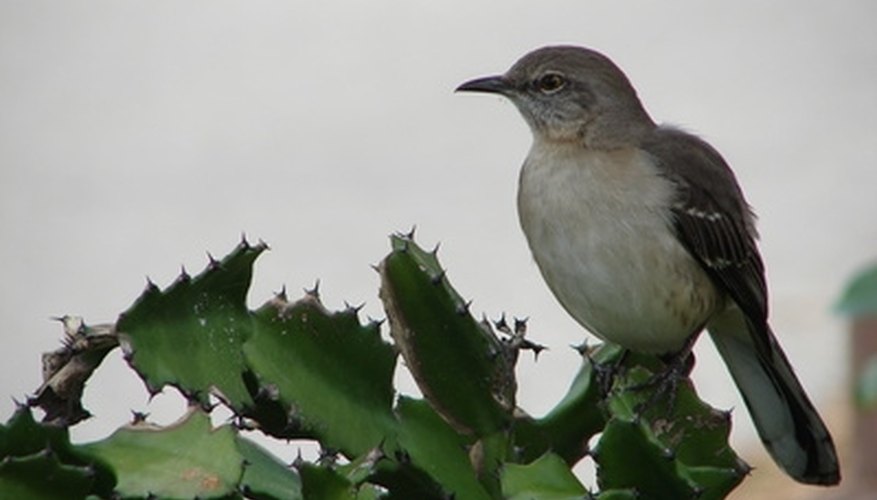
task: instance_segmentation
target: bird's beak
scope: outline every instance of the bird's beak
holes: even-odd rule
[[[483,77],[468,81],[462,84],[454,90],[458,92],[462,91],[506,94],[512,87],[510,82],[502,75],[498,76]]]

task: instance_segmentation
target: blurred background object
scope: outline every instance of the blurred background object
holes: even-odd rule
[[[851,386],[852,420],[850,431],[852,436],[846,470],[847,487],[853,492],[862,495],[871,494],[860,498],[872,498],[877,492],[877,262],[864,269],[851,280],[837,305],[838,312],[848,319],[851,337],[850,346],[849,381]]]

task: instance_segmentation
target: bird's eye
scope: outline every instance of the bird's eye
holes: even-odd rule
[[[542,76],[535,82],[538,89],[542,92],[548,94],[553,93],[561,89],[566,85],[567,81],[561,74],[551,72],[553,73],[548,73]]]

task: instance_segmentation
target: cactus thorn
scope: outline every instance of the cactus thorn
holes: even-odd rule
[[[441,242],[437,242],[434,247],[430,253],[433,257],[437,257],[441,244]]]
[[[401,449],[397,449],[394,454],[397,462],[404,465],[410,464],[411,460],[409,453],[405,450]]]
[[[500,318],[494,322],[494,325],[497,330],[503,333],[510,334],[511,332],[506,319],[506,314],[503,312]]]
[[[441,285],[441,284],[444,279],[446,275],[446,270],[442,269],[442,270],[437,273],[437,274],[430,276],[430,281],[432,285],[436,286]]]
[[[666,447],[662,449],[662,456],[669,461],[671,461],[675,460],[676,456],[676,452],[672,449],[668,447]]]
[[[456,313],[461,316],[463,316],[469,313],[470,307],[472,303],[472,301],[470,300],[460,304],[459,303],[456,309]]]
[[[331,448],[325,447],[321,447],[317,461],[320,465],[333,465],[337,463],[338,457],[338,451]]]
[[[416,229],[416,225],[417,224],[413,225],[412,226],[408,233],[406,233],[402,236],[407,239],[413,241],[415,236]]]
[[[131,410],[132,416],[132,424],[136,425],[137,424],[143,423],[148,419],[149,414],[145,412],[140,412],[135,410]]]
[[[181,265],[180,269],[180,273],[178,277],[177,278],[176,283],[183,283],[191,281],[191,277],[187,271],[184,265]]]
[[[344,302],[345,306],[345,310],[352,313],[357,314],[362,310],[365,305],[364,301],[358,305],[353,305],[349,303],[345,300]]]
[[[288,466],[293,468],[297,468],[304,464],[305,462],[302,455],[301,449],[300,447],[297,451],[297,455],[295,459]]]
[[[523,335],[526,331],[529,317],[520,318],[514,317],[514,330],[515,334]]]
[[[288,300],[287,295],[287,289],[285,284],[283,284],[280,290],[280,291],[275,293],[275,298],[284,301],[284,302]]]
[[[320,284],[320,280],[316,278],[314,286],[310,289],[305,288],[304,293],[311,298],[315,299],[319,302],[320,296],[319,290]]]
[[[147,382],[147,392],[149,393],[148,402],[151,402],[154,398],[155,397],[163,391],[160,387],[155,387],[151,385],[151,384]]]
[[[579,355],[584,357],[584,356],[588,355],[589,351],[589,347],[587,341],[587,339],[580,344],[574,345],[570,345],[570,347],[576,351]]]
[[[519,349],[528,350],[532,351],[534,354],[534,360],[538,361],[538,358],[542,351],[548,350],[548,347],[525,339],[522,339],[520,342]]]

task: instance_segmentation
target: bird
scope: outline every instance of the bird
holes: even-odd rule
[[[632,351],[651,355],[686,354],[702,331],[708,331],[743,398],[762,442],[778,466],[795,480],[806,484],[833,485],[840,482],[840,469],[832,437],[795,374],[768,323],[768,297],[764,263],[758,250],[755,217],[730,167],[717,150],[698,136],[652,120],[627,76],[611,59],[596,50],[570,45],[542,47],[524,55],[504,74],[473,79],[458,86],[457,91],[497,94],[511,100],[529,126],[533,141],[519,173],[517,200],[519,221],[537,266],[552,293],[575,320],[599,338]]]

